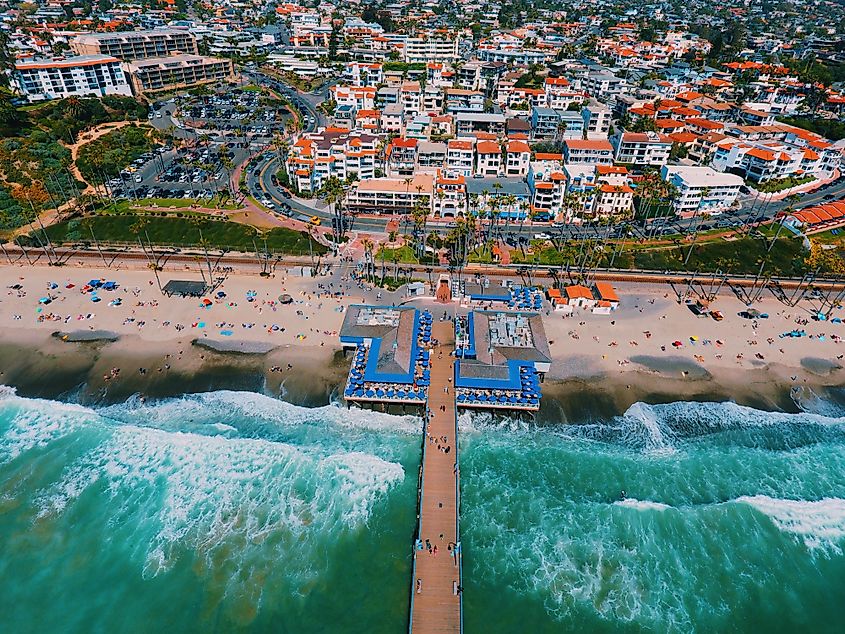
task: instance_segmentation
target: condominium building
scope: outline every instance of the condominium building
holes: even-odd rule
[[[462,112],[457,114],[455,118],[456,132],[457,136],[462,136],[471,135],[477,132],[486,132],[495,134],[500,136],[504,134],[506,118],[503,114],[478,112]]]
[[[690,217],[700,213],[719,213],[731,207],[735,202],[740,192],[740,188],[743,184],[743,178],[734,174],[720,173],[709,167],[685,166],[670,166],[666,165],[661,168],[661,177],[676,187],[679,192],[674,202],[674,209],[681,217]]]
[[[300,192],[312,192],[320,189],[326,181],[333,177],[343,181],[351,178],[364,180],[374,178],[376,171],[381,165],[377,150],[378,138],[372,135],[332,128],[318,133],[308,134],[299,139],[290,149],[286,164],[286,169],[292,181]]]
[[[615,151],[615,160],[618,162],[641,166],[661,167],[667,163],[672,145],[672,139],[665,135],[652,132],[641,133],[627,132],[619,132],[610,139]]]
[[[354,61],[346,64],[343,75],[343,79],[353,86],[376,86],[384,81],[383,66],[379,63],[363,63]]]
[[[164,29],[156,30],[98,33],[92,33],[78,36],[71,41],[70,48],[79,55],[110,55],[126,62],[143,59],[162,57],[175,53],[198,54],[197,40],[193,34],[185,30]]]
[[[568,139],[564,141],[564,161],[568,164],[577,163],[600,164],[609,165],[613,163],[613,148],[610,142],[606,140],[592,140]]]
[[[607,138],[611,122],[611,110],[604,105],[593,102],[582,109],[581,113],[587,138],[590,139],[603,139]]]
[[[409,37],[404,42],[404,61],[408,63],[441,62],[454,62],[458,57],[458,49],[459,43],[458,39]]]
[[[32,100],[56,99],[74,96],[97,96],[116,95],[131,96],[132,92],[128,79],[121,67],[120,61],[114,57],[103,55],[84,55],[65,59],[45,60],[32,60],[15,63],[14,79],[22,94]]]
[[[351,187],[347,195],[347,208],[352,212],[378,214],[410,214],[414,208],[421,205],[427,212],[431,213],[432,198],[434,175],[419,173],[414,175],[412,179],[392,178],[374,178],[362,181]]]
[[[231,79],[233,72],[232,60],[226,59],[183,54],[159,58],[153,58],[132,62],[124,65],[124,69],[130,74],[133,91],[137,94],[156,91],[190,87],[205,83]]]

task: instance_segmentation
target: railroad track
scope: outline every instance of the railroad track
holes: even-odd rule
[[[713,273],[698,273],[618,270],[599,269],[591,274],[593,280],[634,283],[695,284],[713,283]],[[469,265],[462,270],[463,277],[478,275],[490,277],[517,277],[530,274],[534,278],[552,279],[556,277],[565,278],[565,271],[557,267],[536,265],[531,267],[519,265]],[[785,289],[793,289],[808,286],[808,279],[781,277],[764,278],[750,275],[728,275],[724,284],[739,287],[759,286],[764,283],[774,283]],[[213,254],[209,257],[217,267],[223,266],[235,268],[243,272],[262,271],[262,262],[257,256],[243,253],[228,253],[223,255]],[[98,251],[61,248],[56,248],[56,253],[63,266],[85,265],[103,267],[102,257]],[[149,268],[149,260],[144,253],[136,251],[117,251],[104,248],[103,255],[110,264],[123,264],[139,269]],[[204,265],[205,254],[201,252],[170,252],[156,251],[156,255],[166,255],[164,269],[172,270],[174,265],[186,267]],[[273,267],[311,266],[312,262],[309,256],[285,256],[271,259]],[[818,278],[809,282],[812,287],[828,290],[845,289],[845,279]],[[403,265],[415,273],[448,272],[449,266]],[[20,248],[7,245],[6,250],[16,264],[29,264]],[[35,265],[49,265],[42,250],[30,248],[27,252]],[[322,258],[322,264],[331,264],[334,260]],[[722,280],[723,274],[714,276],[717,282]]]

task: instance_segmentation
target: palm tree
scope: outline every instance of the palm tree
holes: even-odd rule
[[[108,268],[109,266],[107,261],[103,253],[99,242],[94,232],[93,219],[89,217],[85,217],[81,222],[81,223],[89,232],[95,244],[97,250],[100,255],[104,265]]]
[[[365,278],[369,280],[370,278],[370,271],[372,263],[372,255],[374,244],[372,240],[366,237],[361,240],[362,247],[364,248],[365,258]]]
[[[147,259],[149,264],[154,264],[154,260],[151,256],[147,249],[147,246],[141,238],[141,234],[143,232],[149,242],[149,237],[146,230],[148,220],[142,216],[138,216],[136,222],[129,226],[129,230],[136,236],[144,254]],[[149,248],[152,248],[151,243]]]

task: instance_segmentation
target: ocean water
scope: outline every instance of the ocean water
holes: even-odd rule
[[[0,390],[0,496],[0,632],[385,632],[403,631],[408,617],[411,540],[415,525],[415,501],[420,443],[417,420],[330,407],[304,409],[252,393],[216,392],[145,404],[135,400],[101,409],[17,397],[5,387]]]
[[[465,620],[467,632],[845,632],[845,419],[841,407],[811,394],[795,398],[803,413],[768,413],[729,403],[635,404],[621,416],[591,424],[537,428],[511,422],[495,423],[481,416],[462,418],[462,539],[464,544]]]
[[[250,392],[214,392],[144,403],[137,400],[99,408],[22,398],[0,387],[0,632],[407,632],[410,557],[420,445],[418,419],[328,407],[305,409]],[[807,392],[793,395],[800,414],[768,413],[728,403],[636,404],[621,416],[582,424],[534,426],[475,415],[460,418],[466,632],[842,632],[845,596],[845,413],[839,401]]]

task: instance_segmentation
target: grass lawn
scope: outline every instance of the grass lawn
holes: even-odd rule
[[[470,252],[467,260],[472,263],[489,264],[493,263],[494,260],[492,250],[489,246],[480,246]]]
[[[226,197],[227,202],[221,205],[219,203],[221,198],[216,196],[210,199],[201,199],[197,201],[193,199],[173,198],[159,198],[141,199],[137,201],[130,201],[130,207],[156,207],[167,208],[171,207],[176,208],[189,208],[193,205],[203,208],[233,210],[242,208],[241,206],[233,203],[229,197]]]
[[[720,270],[738,274],[757,274],[761,260],[766,254],[766,246],[761,238],[743,238],[733,241],[723,240],[699,243],[692,247],[692,253],[687,264],[683,264],[691,245],[637,250],[625,252],[618,256],[615,265],[639,269],[662,270],[680,270],[709,272]],[[783,232],[769,254],[769,263],[766,268],[767,273],[791,276],[801,275],[805,270],[802,242],[787,232]]]
[[[418,264],[422,261],[415,255],[411,246],[407,245],[398,247],[394,247],[382,246],[374,255],[374,260],[379,266],[381,262],[383,253],[385,263],[392,264],[394,260],[394,254],[398,262],[404,264]],[[436,257],[430,254],[426,254],[421,263],[427,264],[436,264],[440,261]]]
[[[817,180],[812,176],[805,176],[800,178],[788,177],[782,179],[770,180],[763,183],[758,183],[752,186],[753,188],[762,193],[769,193],[778,192],[790,188],[805,184]]]
[[[109,214],[90,217],[95,236],[103,243],[137,243],[138,237],[131,229],[141,217],[146,223],[146,232],[153,244],[184,247],[196,247],[200,239],[200,232],[211,248],[251,252],[255,250],[253,239],[261,250],[264,244],[259,231],[250,226],[232,222],[215,220],[204,217],[188,218],[160,217],[150,214]],[[274,228],[266,232],[267,248],[274,253],[290,255],[309,255],[309,237],[306,233],[284,228]],[[47,228],[48,236],[57,243],[76,242],[87,242],[91,240],[90,232],[80,219],[72,219]],[[311,239],[313,254],[325,254],[327,248]]]

